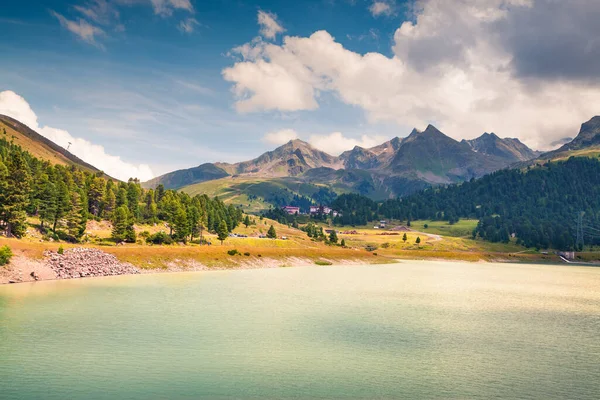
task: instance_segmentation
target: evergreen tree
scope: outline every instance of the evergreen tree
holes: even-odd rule
[[[332,230],[329,236],[329,241],[334,244],[337,244],[338,240],[337,234],[335,230]]]
[[[112,219],[112,214],[116,208],[116,197],[114,191],[111,189],[107,189],[105,193],[103,204],[103,214],[104,218],[108,219]]]
[[[407,239],[407,235],[408,234],[404,233],[402,238],[403,242],[406,242],[408,238]]]
[[[340,244],[342,247],[346,247],[345,239],[342,239]]]
[[[417,241],[414,243],[419,244],[421,243],[421,241],[420,237],[417,237],[416,240]]]
[[[104,197],[106,184],[104,180],[100,177],[96,176],[92,176],[87,193],[88,203],[88,209],[91,215],[95,217],[99,217]]]
[[[226,222],[223,219],[219,224],[217,232],[218,238],[221,242],[221,245],[227,239],[228,235],[228,230]]]
[[[26,211],[29,201],[30,179],[30,174],[25,159],[20,151],[17,150],[10,152],[6,165],[9,174],[5,177],[6,185],[4,185],[0,194],[0,218],[4,223],[7,236],[13,236],[20,237],[24,235],[26,230]]]
[[[190,233],[190,227],[187,213],[185,209],[182,205],[178,205],[174,220],[174,226],[175,236],[180,240],[187,242],[187,237]]]
[[[124,204],[115,210],[113,214],[112,225],[113,223],[112,236],[113,240],[117,242],[121,242],[127,239],[131,239],[131,232],[133,229],[133,225],[132,220],[130,217],[129,210]],[[135,238],[135,231],[134,236]]]
[[[277,234],[275,229],[273,225],[271,225],[268,231],[266,236],[271,239],[275,239],[277,238]]]
[[[39,194],[38,203],[39,201],[38,210],[41,224],[41,228],[44,228],[44,223],[46,222],[51,223],[54,219],[57,209],[57,193],[56,188],[54,183],[52,182],[45,176],[42,183],[42,188]]]
[[[250,219],[248,215],[246,215],[244,219],[243,225],[244,224],[247,229],[249,225],[250,227],[250,223],[251,225]]]
[[[67,233],[72,241],[79,241],[85,232],[87,221],[87,212],[84,208],[84,201],[82,194],[77,190],[71,191],[70,202],[70,207],[67,216]]]

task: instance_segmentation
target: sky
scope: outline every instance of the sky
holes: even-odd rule
[[[430,123],[457,140],[494,132],[502,137],[516,137],[534,149],[547,149],[555,140],[576,135],[581,124],[600,112],[600,0],[301,0],[293,1],[187,0],[3,0],[0,23],[0,113],[10,115],[63,146],[80,157],[117,178],[137,177],[143,181],[170,171],[216,161],[234,162],[251,159],[296,137],[334,155],[357,146],[370,147],[396,136],[405,137],[414,128],[423,129]]]

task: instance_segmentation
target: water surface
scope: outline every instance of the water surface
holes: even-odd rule
[[[43,399],[322,398],[540,398],[600,399],[600,268],[429,262],[406,262],[390,266],[316,267],[164,274],[40,282],[0,287],[0,399]]]

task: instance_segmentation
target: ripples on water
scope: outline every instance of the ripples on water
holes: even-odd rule
[[[324,267],[167,274],[32,283],[0,287],[0,399],[31,399],[268,398],[549,398],[600,399],[600,268],[423,262],[409,262],[395,265],[352,267]]]

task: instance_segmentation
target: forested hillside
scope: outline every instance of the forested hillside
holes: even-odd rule
[[[576,248],[576,220],[579,213],[584,212],[583,228],[585,244],[600,244],[600,160],[586,158],[572,158],[566,161],[550,163],[523,171],[519,170],[503,170],[463,184],[427,189],[407,197],[378,204],[359,195],[341,195],[332,206],[343,214],[334,221],[339,224],[361,224],[380,218],[404,220],[425,219],[456,221],[460,218],[475,218],[480,220],[474,235],[493,242],[508,242],[513,233],[519,242],[528,247],[549,248],[567,250]]]
[[[135,241],[134,223],[156,223],[163,221],[168,224],[170,237],[176,240],[186,241],[195,237],[202,230],[216,231],[225,228],[231,232],[242,220],[242,211],[232,206],[227,206],[219,200],[202,195],[191,196],[171,190],[167,190],[161,185],[155,189],[143,190],[139,181],[130,179],[127,183],[104,178],[103,172],[84,171],[75,166],[55,165],[37,158],[17,145],[5,135],[0,135],[0,226],[8,236],[22,237],[27,230],[26,216],[39,216],[41,230],[49,237],[77,242],[85,239],[86,224],[89,219],[113,221],[113,239],[117,241]]]

